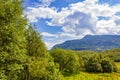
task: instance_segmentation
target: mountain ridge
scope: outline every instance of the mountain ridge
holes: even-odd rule
[[[107,50],[115,48],[120,48],[120,35],[87,35],[82,38],[83,39],[68,40],[60,44],[58,44],[52,47],[54,48],[51,49],[58,48],[68,49],[75,50],[85,50],[100,51]]]

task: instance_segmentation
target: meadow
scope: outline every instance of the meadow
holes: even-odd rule
[[[120,62],[117,62],[115,63],[118,69],[119,75],[120,73]]]
[[[117,68],[119,69],[118,72],[108,73],[94,73],[80,72],[80,73],[76,75],[67,76],[62,80],[120,80],[120,62],[116,62]]]

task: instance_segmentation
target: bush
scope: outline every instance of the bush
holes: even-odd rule
[[[101,72],[102,70],[102,68],[100,63],[98,57],[94,56],[92,58],[91,56],[85,65],[85,68],[87,72]]]
[[[118,71],[117,70],[117,68],[114,62],[107,58],[103,59],[102,58],[101,64],[103,71],[104,72],[108,72],[109,73]]]
[[[65,72],[71,73],[75,73],[79,72],[79,58],[78,57],[73,51],[69,50],[59,49],[54,49],[56,50],[52,50],[50,53],[53,57],[54,58],[54,62],[59,64],[59,67],[60,71],[64,73]]]
[[[114,62],[108,58],[106,57],[100,56],[102,55],[95,55],[97,54],[94,55],[88,59],[88,60],[85,64],[85,68],[87,72],[107,72],[105,73],[117,72],[117,68]]]
[[[61,80],[62,76],[59,71],[59,69],[57,69],[54,63],[55,62],[49,61],[47,60],[49,59],[41,58],[37,57],[39,58],[33,57],[31,57],[31,59],[29,61],[28,67],[30,75],[30,79],[33,80]]]

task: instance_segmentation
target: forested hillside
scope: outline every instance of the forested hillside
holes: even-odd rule
[[[100,51],[109,50],[115,48],[120,48],[120,41],[119,43],[120,39],[120,35],[87,35],[81,39],[73,40],[69,40],[61,44],[58,44],[53,47],[53,49],[56,48],[70,49],[75,50],[87,50]]]

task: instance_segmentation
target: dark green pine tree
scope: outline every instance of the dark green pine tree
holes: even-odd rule
[[[26,29],[25,27],[27,23],[26,19],[22,16],[23,12],[22,4],[21,0],[0,0],[0,80],[19,80],[23,79],[21,77],[22,71],[24,68],[24,64],[26,61],[27,56],[26,55],[26,44],[25,33]]]

